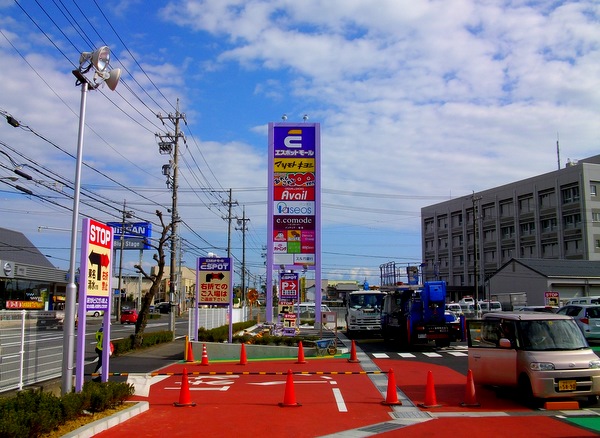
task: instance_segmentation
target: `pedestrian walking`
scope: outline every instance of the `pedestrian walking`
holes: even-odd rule
[[[98,330],[95,335],[96,342],[95,351],[98,357],[98,360],[94,372],[95,373],[101,372],[102,367],[103,347],[103,325]],[[96,382],[101,382],[101,376],[95,376],[92,380]]]

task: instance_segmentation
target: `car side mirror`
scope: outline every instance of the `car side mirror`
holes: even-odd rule
[[[505,348],[509,349],[512,348],[512,345],[510,340],[506,338],[500,338],[499,343],[499,347],[501,348]]]

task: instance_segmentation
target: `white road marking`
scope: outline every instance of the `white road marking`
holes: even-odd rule
[[[442,357],[442,355],[438,353],[432,352],[424,352],[423,354],[428,357],[433,358]]]
[[[373,353],[373,357],[380,359],[387,358],[389,358],[388,354],[384,353]]]
[[[416,356],[414,354],[410,353],[398,353],[398,355],[404,358],[415,358]]]
[[[339,388],[332,388],[333,392],[339,412],[346,412],[348,411],[344,400],[340,390]]]

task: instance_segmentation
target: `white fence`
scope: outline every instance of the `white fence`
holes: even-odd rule
[[[21,389],[26,386],[37,384],[44,381],[60,377],[62,373],[63,347],[64,342],[62,330],[39,330],[36,326],[38,316],[41,312],[24,310],[20,311],[0,310],[0,392]],[[221,308],[201,308],[199,312],[199,327],[210,329],[228,324],[227,309]],[[192,331],[192,322],[186,317],[177,319],[175,336],[181,336]],[[248,316],[247,308],[233,310],[233,322],[245,321]],[[162,330],[163,328],[147,327],[145,331]]]

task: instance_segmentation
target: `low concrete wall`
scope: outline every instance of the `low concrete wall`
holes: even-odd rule
[[[191,342],[195,361],[202,361],[203,345],[206,345],[207,353],[209,360],[239,360],[241,351],[241,343],[235,343]],[[246,356],[248,360],[254,359],[273,358],[298,358],[298,347],[266,345],[245,344]],[[311,357],[316,356],[316,349],[312,347],[303,347],[304,357]]]

